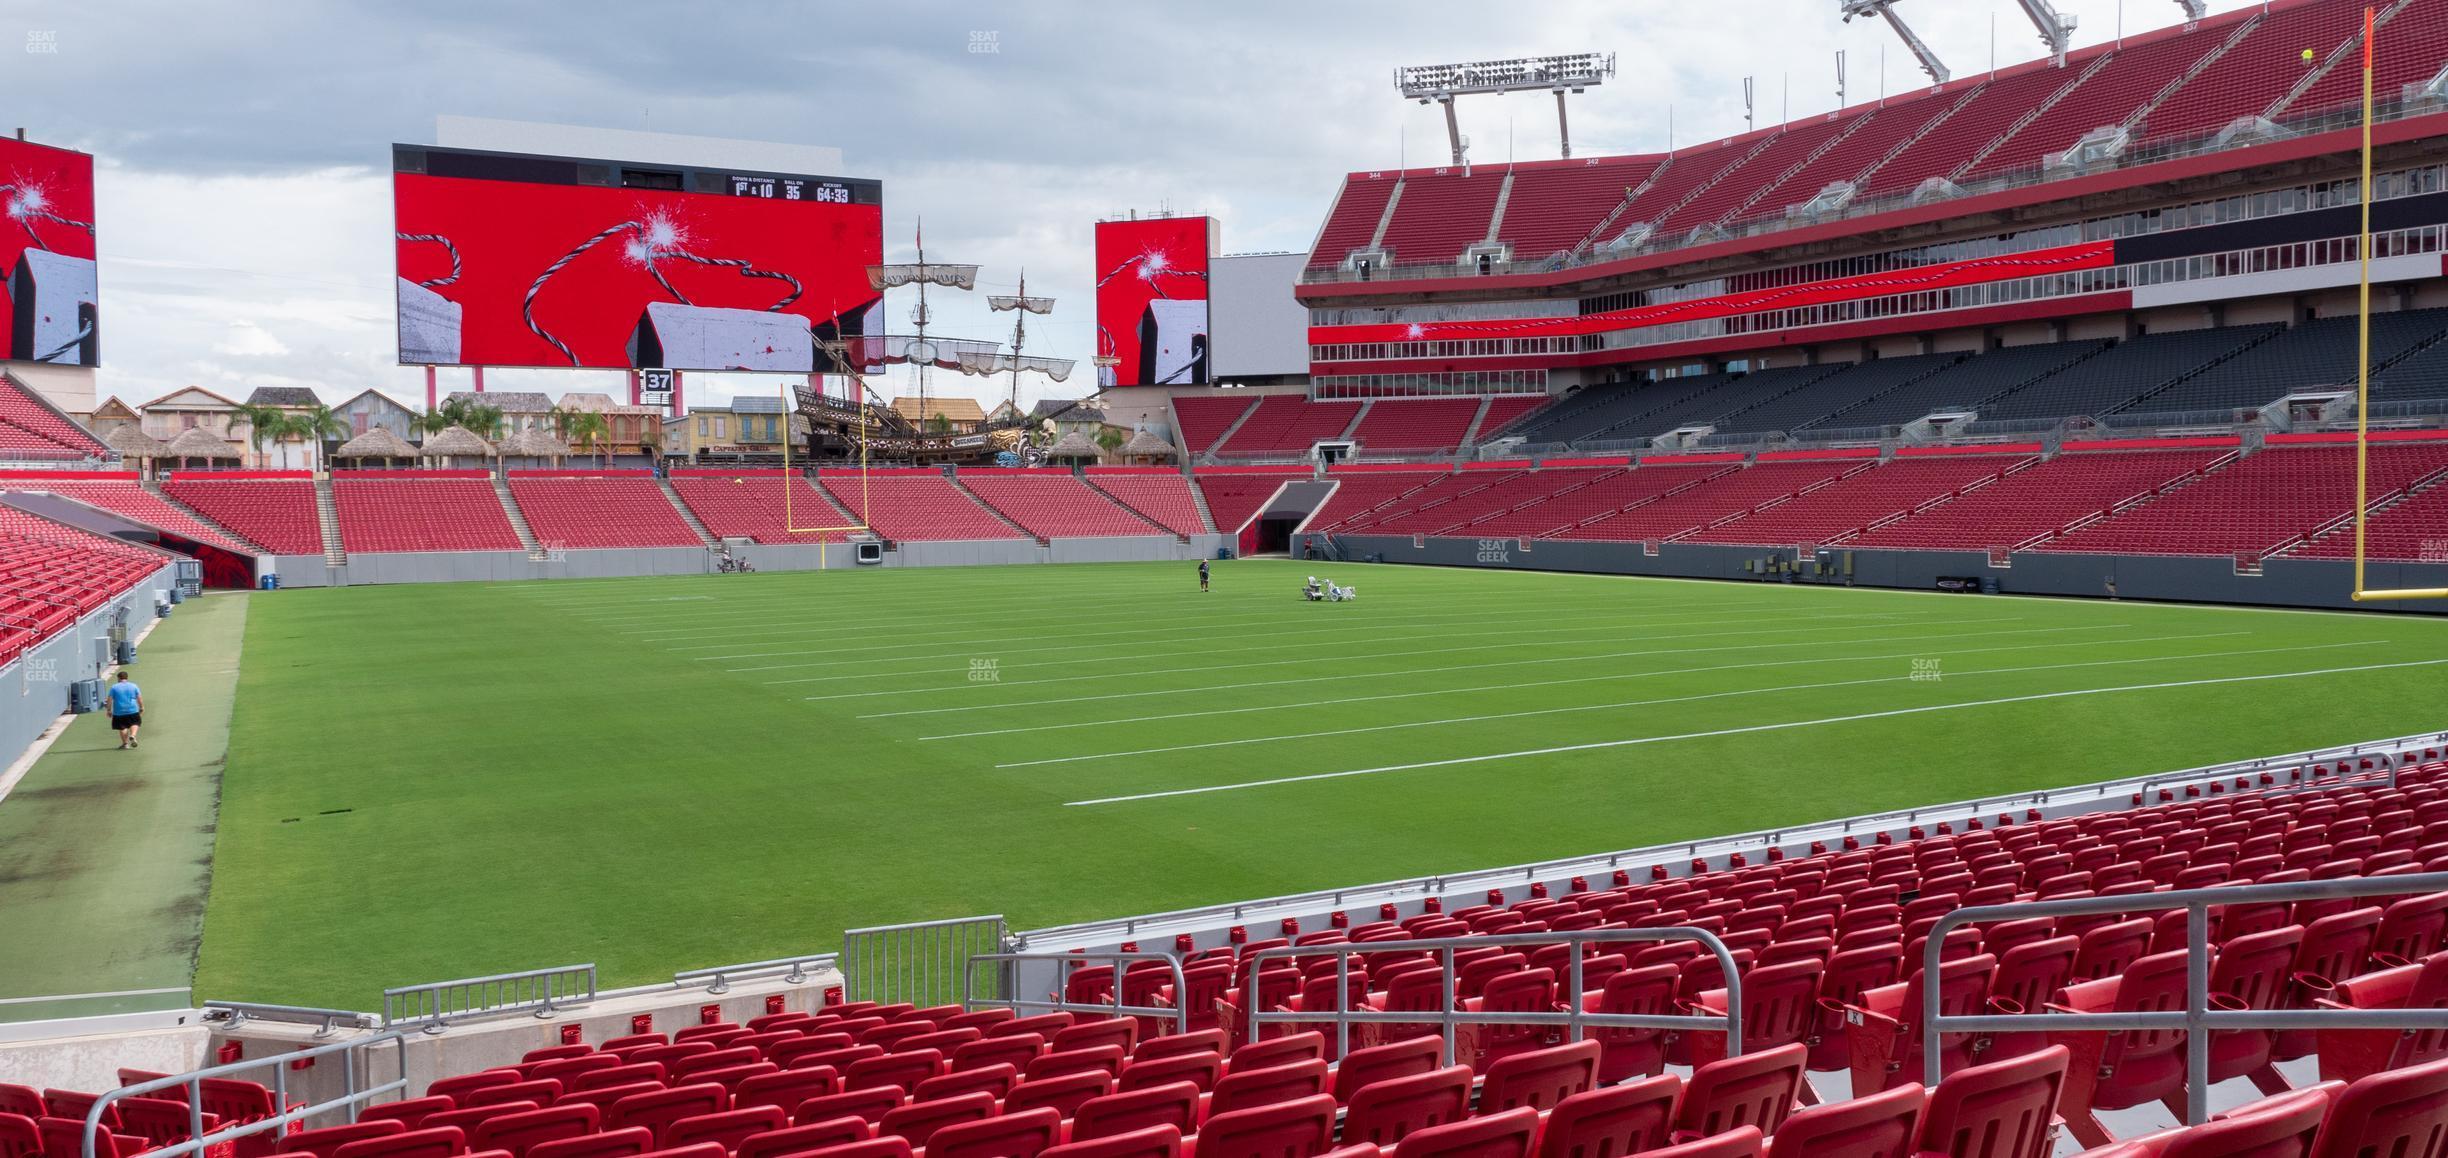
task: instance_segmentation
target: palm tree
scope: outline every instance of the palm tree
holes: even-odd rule
[[[455,398],[444,402],[440,408],[412,418],[411,425],[416,432],[429,436],[460,425],[488,440],[499,440],[504,413],[497,407]]]
[[[555,423],[564,442],[588,450],[601,450],[608,464],[610,426],[604,413],[590,411],[564,411],[557,408],[553,413]]]
[[[292,434],[302,437],[314,448],[316,461],[320,463],[329,447],[348,433],[348,426],[330,406],[318,401],[306,409],[289,415],[288,422],[289,429],[283,432],[284,437]]]
[[[233,421],[244,423],[248,428],[248,439],[255,453],[258,468],[265,467],[264,447],[267,440],[276,441],[287,434],[288,414],[277,406],[241,403],[234,407]]]

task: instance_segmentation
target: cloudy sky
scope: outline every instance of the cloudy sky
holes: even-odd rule
[[[0,0],[0,128],[96,154],[102,285],[110,320],[101,390],[139,402],[188,383],[238,393],[259,385],[309,385],[336,401],[370,385],[418,399],[423,372],[396,365],[387,144],[431,141],[438,113],[839,146],[848,174],[884,181],[887,259],[907,257],[914,221],[924,215],[931,257],[981,264],[981,292],[1007,292],[1025,265],[1031,292],[1057,296],[1057,314],[1031,326],[1031,352],[1084,358],[1092,352],[1091,229],[1097,218],[1156,209],[1218,216],[1226,253],[1308,249],[1343,172],[1437,161],[1446,146],[1439,110],[1400,102],[1390,83],[1395,66],[1568,51],[1615,52],[1619,74],[1572,106],[1575,146],[1584,155],[1661,149],[1743,131],[1742,78],[1758,77],[1759,124],[1836,107],[1834,53],[1849,53],[1850,104],[1925,82],[1883,23],[1839,21],[1836,0],[1465,2],[1461,0],[1239,0],[1235,4],[1062,3],[596,2]],[[2042,47],[2014,0],[1915,0],[1900,9],[1959,77],[2038,56]],[[1477,166],[1559,155],[1550,97],[1532,94],[1464,102],[1461,115]],[[2057,0],[2084,46],[2180,21],[2176,0]],[[491,389],[618,389],[617,374],[497,370]],[[1009,335],[978,301],[939,307],[940,332],[979,339]],[[964,379],[939,386],[985,394],[999,388]],[[2210,0],[2222,12],[2255,0]]]

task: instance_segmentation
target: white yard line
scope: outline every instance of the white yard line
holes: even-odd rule
[[[1474,631],[1439,629],[1392,634],[1363,634],[1362,643],[1503,636],[1518,639],[1562,634],[1587,636],[1595,629],[1618,629],[1667,622],[1677,626],[1838,619],[1875,619],[1863,626],[1896,626],[1893,616],[1745,616],[1727,619],[1701,619],[1642,615],[1619,618],[1581,618],[1568,627],[1532,628],[1523,624],[1556,621],[1553,613],[1505,622],[1500,626]],[[725,668],[724,673],[733,674],[853,666],[859,669],[842,675],[806,677],[767,682],[793,684],[932,674],[939,669],[887,669],[874,666],[886,660],[871,659],[848,661],[820,661]],[[1180,649],[1210,656],[1300,648],[1315,655],[1320,641],[1334,641],[1333,633],[1278,632],[1266,642],[1234,647],[1203,647],[1195,637],[1184,640]],[[1107,653],[1115,649],[1108,643],[1030,649],[1000,650],[969,647],[954,651],[890,657],[895,660],[917,661],[993,657],[1096,647]],[[1084,662],[1112,662],[1108,653],[1085,660],[1057,660],[1031,667],[1051,667]],[[1152,651],[1171,651],[1157,646],[1167,641],[1147,641]]]
[[[1574,705],[1267,736],[1239,737],[1226,740],[1021,761],[995,764],[996,769],[1029,767],[1349,735],[1681,703],[1775,693],[1817,690],[1914,681],[1909,674],[1736,689],[1686,695],[1587,705]],[[2368,645],[2359,641],[2324,644],[2087,661],[1976,670],[1951,674],[1958,676],[2009,674],[2332,649]]]
[[[1064,807],[1086,807],[1234,791],[1291,784],[1599,750],[1803,728],[1966,709],[2130,692],[2244,683],[2433,666],[2448,664],[2447,658],[2289,672],[2071,690],[1903,708],[1814,719],[1776,722],[1708,731],[1595,742],[1293,776],[1066,802]]]
[[[1379,631],[1391,625],[1509,623],[1546,621],[1555,618],[1552,608],[1502,615],[1465,611],[1441,614],[1339,622],[1320,627],[1303,627],[1297,632],[1300,638]],[[1200,631],[1241,625],[1288,626],[1281,614],[1194,620],[1173,619],[1161,626],[1096,631],[1100,641],[1117,636],[1171,633],[1197,639]],[[697,662],[810,655],[834,656],[852,652],[886,650],[909,647],[911,638],[958,634],[965,629],[897,634],[892,642],[856,647],[794,648],[790,650],[686,657]],[[973,645],[1046,639],[1048,633],[1042,629],[1027,635],[953,639],[950,644]],[[1639,619],[1675,619],[1684,612],[1699,610],[1725,612],[1733,609],[1721,606],[1666,609],[1641,608]],[[1910,619],[1908,612],[1852,614],[1833,618]],[[678,653],[708,647],[733,647],[736,642],[664,648]],[[826,666],[829,662],[864,663],[868,660],[844,660],[780,666]],[[1094,643],[1075,646],[1108,646]]]
[[[1287,659],[1216,665],[1207,664],[1185,667],[1066,676],[991,684],[969,683],[919,688],[879,690],[803,697],[810,701],[887,696],[904,696],[947,691],[972,691],[981,687],[1024,686],[1137,677],[1328,662],[1317,655],[1308,655]],[[1818,631],[1834,631],[1895,626],[1887,623],[1861,623],[1832,627],[1780,626],[1754,630],[1647,636],[1655,640],[1775,634],[1788,635]],[[1466,652],[1523,646],[1523,640],[1519,636],[1494,643],[1329,657],[1333,662]],[[1584,629],[1576,627],[1522,635],[1579,634]],[[1352,673],[1344,678],[1380,678],[1398,673]],[[1606,659],[1605,655],[1552,657],[1561,660]],[[816,681],[798,679],[767,682],[771,684],[790,684]],[[1542,645],[1549,647],[1571,646],[1573,640]],[[1982,620],[1958,622],[2010,622],[2014,619]],[[986,706],[1002,707],[1025,706],[1014,702]],[[1758,622],[1758,617],[1749,617],[1739,622]],[[918,714],[916,710],[893,714]],[[1169,694],[1163,692],[1131,694]]]
[[[2128,627],[2122,623],[2068,627],[2031,628],[1935,635],[1913,635],[1859,639],[1815,641],[1774,640],[1769,642],[1694,648],[1655,648],[1582,655],[1545,656],[1478,663],[1245,682],[986,704],[909,709],[863,714],[855,718],[872,719],[1043,706],[1168,695],[1180,695],[1261,687],[1274,687],[1360,679],[1387,679],[1404,676],[1562,663],[1577,663],[1655,655],[1696,655],[1730,651],[1902,642],[1909,640],[2112,630]],[[1729,635],[1756,635],[1762,632],[1723,632],[1676,638],[1702,638]],[[1992,622],[1985,619],[1956,622]]]
[[[1822,656],[1607,674],[1559,679],[1299,701],[1295,703],[1248,706],[993,729],[918,737],[918,741],[940,741],[1094,727],[1103,727],[1247,713],[1285,711],[1363,703],[1626,680],[1810,664],[1826,664],[2051,649],[2088,645],[2084,643],[2058,642],[1951,649],[1920,649],[1876,655]],[[1798,645],[1812,647],[1845,644],[1975,637],[1997,633],[1972,632],[1953,635],[1927,635],[1876,640],[1820,641]],[[2218,638],[2252,634],[2245,631],[2118,639],[2115,646],[2152,642]],[[2046,631],[2075,629],[2036,629]]]

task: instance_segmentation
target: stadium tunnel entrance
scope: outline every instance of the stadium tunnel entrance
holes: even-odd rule
[[[1243,557],[1264,554],[1289,554],[1294,534],[1332,493],[1334,482],[1322,480],[1299,480],[1285,483],[1239,531],[1237,551]]]

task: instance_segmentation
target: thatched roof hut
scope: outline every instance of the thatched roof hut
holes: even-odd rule
[[[1135,432],[1132,436],[1117,452],[1125,459],[1175,459],[1179,453],[1171,443],[1147,430],[1142,429]]]
[[[529,428],[515,433],[501,443],[499,453],[505,457],[548,458],[567,458],[570,454],[570,448],[551,434],[541,428]]]
[[[463,426],[454,425],[428,438],[419,452],[425,457],[490,457],[497,453],[493,445]]]
[[[333,452],[333,459],[415,459],[418,455],[418,449],[385,427],[377,426],[343,444]]]
[[[104,444],[127,460],[154,459],[174,457],[170,445],[145,433],[137,425],[125,424],[112,427],[103,438]]]
[[[178,459],[239,460],[241,456],[238,451],[224,440],[201,428],[191,428],[184,431],[168,444],[167,456]]]
[[[1045,451],[1045,458],[1050,461],[1063,460],[1085,460],[1094,461],[1102,456],[1101,448],[1082,431],[1075,430],[1063,436]]]

